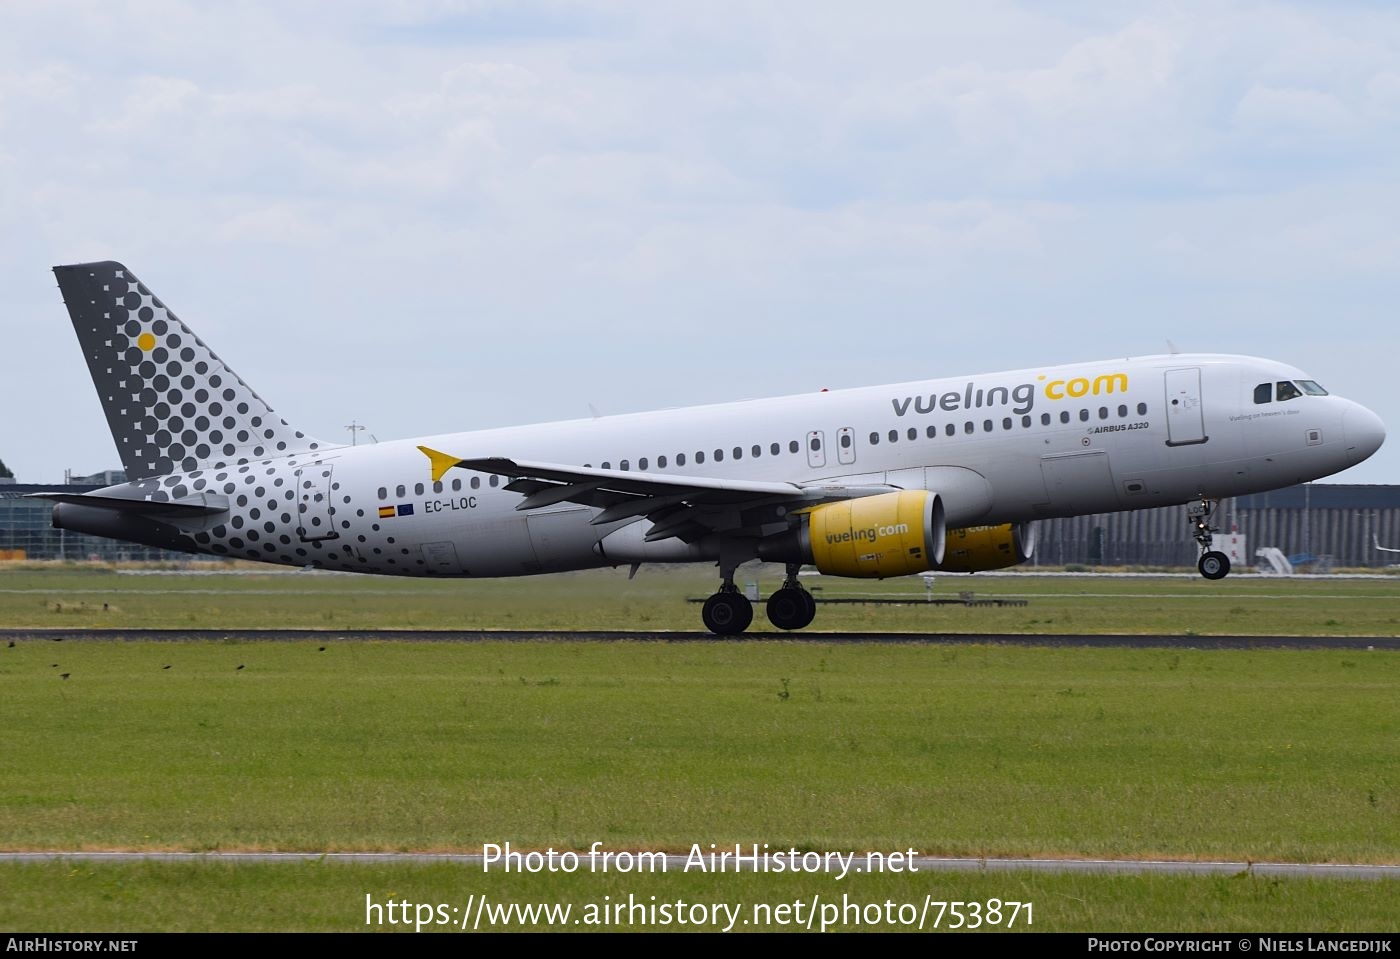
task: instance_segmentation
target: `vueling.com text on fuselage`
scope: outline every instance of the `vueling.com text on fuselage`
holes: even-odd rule
[[[968,382],[962,391],[955,390],[895,398],[891,400],[895,414],[902,417],[912,409],[915,413],[922,414],[1012,406],[1011,413],[1026,414],[1034,409],[1037,391],[1035,383],[1024,383],[1013,386],[980,387],[974,382]],[[1122,371],[1091,376],[1050,379],[1048,375],[1037,376],[1040,392],[1048,401],[1053,401],[1128,392],[1128,375]]]

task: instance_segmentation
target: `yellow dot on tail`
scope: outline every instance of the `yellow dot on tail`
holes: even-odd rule
[[[144,352],[149,352],[156,346],[156,338],[151,332],[143,332],[137,339],[137,346]]]

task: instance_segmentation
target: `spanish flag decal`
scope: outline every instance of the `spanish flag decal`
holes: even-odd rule
[[[381,506],[378,510],[379,519],[395,517],[396,511],[394,506]]]

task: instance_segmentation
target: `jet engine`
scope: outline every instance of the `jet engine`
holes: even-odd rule
[[[905,575],[937,568],[944,555],[945,531],[944,507],[938,494],[923,490],[904,490],[824,504],[800,514],[797,529],[760,541],[757,554],[765,561],[810,564],[825,574],[853,577],[880,578]]]
[[[937,569],[953,572],[980,572],[1013,566],[1029,560],[1035,548],[1036,532],[1033,523],[1018,523],[993,526],[974,526],[948,531],[945,554]]]

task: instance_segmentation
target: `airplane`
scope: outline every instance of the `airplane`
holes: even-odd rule
[[[302,567],[407,576],[501,577],[609,566],[704,562],[718,565],[720,586],[702,607],[703,625],[717,636],[739,635],[753,620],[753,604],[733,583],[737,567],[754,560],[785,564],[786,578],[765,604],[768,619],[781,630],[801,629],[813,621],[817,605],[797,577],[804,565],[828,575],[883,578],[937,570],[972,572],[1013,566],[1032,557],[1036,519],[1184,504],[1206,579],[1226,577],[1230,560],[1212,547],[1212,514],[1221,499],[1306,482],[1348,468],[1371,456],[1384,442],[1384,425],[1367,407],[1330,393],[1298,368],[1248,355],[1178,354],[1117,359],[445,435],[359,446],[319,441],[280,416],[122,264],[109,261],[53,268],[128,477],[125,483],[85,494],[51,493],[54,527],[163,548]]]

